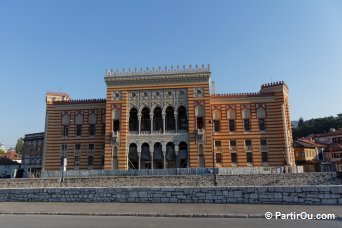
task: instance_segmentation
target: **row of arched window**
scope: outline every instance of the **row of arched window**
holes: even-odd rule
[[[183,142],[179,143],[178,147],[179,149],[177,154],[175,150],[175,145],[172,141],[166,144],[166,150],[164,154],[162,150],[162,145],[160,142],[156,142],[151,149],[148,143],[142,143],[140,150],[140,155],[138,152],[138,147],[135,143],[131,143],[129,146],[128,161],[128,165],[129,169],[153,169],[176,168],[186,168],[188,163],[188,148],[187,143]]]
[[[164,116],[161,107],[157,107],[152,110],[150,108],[146,107],[143,108],[140,115],[139,114],[137,108],[132,108],[129,113],[129,131],[132,132],[162,132],[166,131],[187,130],[188,128],[188,124],[187,111],[184,106],[180,106],[177,110],[177,116],[173,107],[170,106],[165,109],[165,114]],[[139,122],[139,117],[141,114],[140,125]]]

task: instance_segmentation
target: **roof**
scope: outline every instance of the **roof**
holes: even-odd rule
[[[300,139],[301,140],[296,140],[294,143],[294,147],[301,147],[312,148],[323,147],[327,147],[323,144],[309,141],[308,140]]]
[[[21,159],[21,155],[17,154],[15,150],[9,150],[9,151],[5,153],[2,155],[0,156],[3,157],[13,160]]]
[[[342,130],[334,130],[336,131],[332,131],[325,133],[315,135],[314,138],[328,137],[331,136],[342,135]]]
[[[21,165],[17,162],[12,160],[5,157],[0,157],[0,165]]]

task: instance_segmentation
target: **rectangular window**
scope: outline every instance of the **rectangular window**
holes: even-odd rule
[[[79,162],[80,158],[79,156],[75,156],[74,159],[74,166],[79,166]]]
[[[245,140],[245,146],[252,146],[252,144],[251,140]]]
[[[120,124],[119,120],[113,120],[113,131],[119,131],[120,129]]]
[[[95,157],[91,156],[88,156],[88,166],[93,166],[93,158]]]
[[[69,126],[67,125],[63,125],[63,130],[62,134],[64,137],[68,136],[69,130]]]
[[[267,146],[267,140],[260,140],[260,145],[263,146]]]
[[[268,153],[266,152],[262,152],[262,162],[266,162],[264,163],[268,162]]]
[[[89,134],[90,136],[94,136],[96,132],[96,129],[95,124],[90,124],[89,127]]]
[[[102,124],[102,132],[101,132],[104,137],[105,134],[105,124]]]
[[[229,131],[233,132],[236,131],[235,124],[235,120],[229,120]]]
[[[104,166],[105,160],[105,144],[102,144],[102,154],[101,165]]]
[[[231,154],[231,162],[233,163],[237,163],[237,153],[233,152]]]
[[[231,140],[230,142],[230,146],[234,147],[233,146],[235,147],[236,145],[236,141],[235,140]]]
[[[253,161],[253,159],[252,152],[247,152],[246,155],[247,159],[247,163],[252,163]]]
[[[197,117],[197,129],[203,129],[203,117]]]
[[[259,119],[259,130],[262,131],[266,130],[265,123],[265,119]]]
[[[79,144],[75,144],[75,153],[74,151],[75,156],[80,156],[81,145]]]
[[[220,121],[218,120],[213,120],[214,128],[214,132],[219,132],[220,130]]]
[[[222,163],[222,153],[216,153],[216,163]]]
[[[76,136],[81,136],[82,132],[82,125],[78,124],[77,126],[76,124]]]
[[[94,144],[89,144],[89,150],[94,150],[95,146]]]
[[[221,141],[215,141],[215,147],[221,147]]]
[[[250,119],[244,119],[244,130],[246,131],[250,131],[251,130],[250,123]]]

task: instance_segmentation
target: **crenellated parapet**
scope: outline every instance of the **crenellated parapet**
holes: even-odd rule
[[[77,99],[71,100],[72,99],[68,100],[55,101],[54,104],[84,104],[101,103],[105,103],[106,101],[106,99]]]
[[[105,73],[105,77],[125,76],[144,75],[155,75],[153,74],[159,75],[164,74],[185,73],[193,73],[210,72],[210,65],[209,63],[206,67],[203,63],[200,67],[198,64],[194,65],[194,66],[190,64],[191,65],[175,66],[167,66],[161,67],[161,66],[149,68],[150,67],[144,68],[131,68],[125,69],[127,68],[119,69],[120,68],[114,69],[107,69]]]
[[[205,66],[203,63],[201,66],[197,65],[193,66],[194,65],[182,66],[184,67],[177,66],[150,68],[141,69],[136,68],[132,69],[115,69],[106,70],[105,77],[105,81],[108,86],[113,86],[117,87],[128,86],[152,85],[169,84],[180,84],[201,83],[205,83],[209,82],[210,76],[210,65]]]
[[[261,88],[263,89],[264,88],[277,86],[284,85],[287,87],[286,83],[283,81],[277,81],[279,82],[275,82],[262,84]]]
[[[274,95],[274,93],[266,93],[254,92],[250,92],[248,93],[229,93],[219,94],[215,94],[211,95],[212,98],[216,98],[233,97],[258,97]]]

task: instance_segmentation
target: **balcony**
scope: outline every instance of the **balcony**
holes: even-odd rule
[[[119,132],[117,131],[112,131],[111,140],[111,144],[114,145],[119,145],[120,142],[119,137]]]
[[[237,147],[235,146],[230,146],[230,151],[237,151]]]
[[[261,146],[261,151],[268,151],[268,147],[266,146]]]
[[[252,146],[245,146],[245,151],[252,151]]]
[[[203,129],[197,129],[196,134],[196,140],[198,144],[201,143],[205,143],[205,129],[201,128]]]

